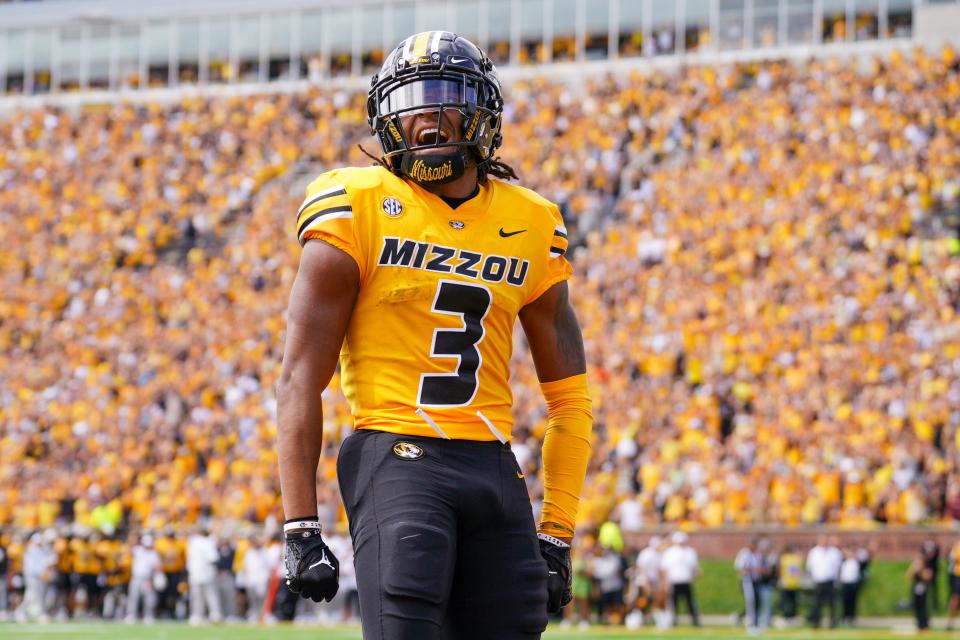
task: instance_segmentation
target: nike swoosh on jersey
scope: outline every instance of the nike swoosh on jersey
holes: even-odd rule
[[[525,229],[520,230],[507,232],[501,227],[499,230],[499,235],[504,238],[510,237],[524,232],[527,230]]]

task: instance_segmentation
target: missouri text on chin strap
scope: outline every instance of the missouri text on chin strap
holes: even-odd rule
[[[400,166],[401,171],[419,184],[442,184],[456,180],[464,174],[466,167],[463,151],[454,150],[446,153],[420,153],[410,152],[403,154]]]

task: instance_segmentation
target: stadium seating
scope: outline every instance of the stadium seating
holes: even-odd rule
[[[773,62],[602,77],[579,86],[530,79],[508,86],[503,159],[515,167],[523,183],[560,203],[572,235],[573,295],[585,336],[596,417],[593,457],[580,517],[586,531],[614,516],[626,532],[659,522],[694,527],[764,523],[857,526],[941,521],[960,514],[960,488],[954,482],[960,419],[960,252],[955,233],[937,223],[960,205],[960,64],[954,50],[892,54],[864,65],[853,61]],[[317,89],[306,94],[186,99],[174,105],[114,105],[73,114],[48,108],[0,120],[0,443],[0,524],[29,529],[72,520],[104,530],[282,519],[276,470],[274,388],[281,358],[285,308],[299,253],[292,231],[302,172],[371,162],[355,145],[377,149],[365,126],[364,94]],[[522,347],[515,352],[515,450],[525,468],[532,496],[539,500],[538,459],[545,414],[529,355]],[[349,413],[335,381],[326,392],[326,435],[319,482],[324,521],[343,524],[333,465],[338,444],[350,429]]]

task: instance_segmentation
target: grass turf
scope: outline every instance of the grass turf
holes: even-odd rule
[[[0,624],[0,638],[22,640],[48,640],[55,638],[78,640],[249,640],[265,638],[281,640],[361,640],[360,630],[354,627],[327,628],[280,625],[271,627],[230,625],[193,627],[180,623],[161,623],[151,626],[116,623],[54,623],[46,625],[28,625]],[[637,631],[627,631],[622,628],[594,628],[586,631],[568,630],[552,627],[543,635],[543,640],[623,640],[640,638],[646,640],[700,640],[706,638],[722,638],[728,640],[746,640],[755,638],[738,629],[711,627],[700,630],[681,628],[667,632],[658,632],[648,628]],[[770,631],[764,634],[767,638],[831,640],[889,640],[917,634],[904,625],[893,630],[853,629],[812,631],[805,629]],[[921,636],[927,638],[960,639],[960,632],[928,631]]]

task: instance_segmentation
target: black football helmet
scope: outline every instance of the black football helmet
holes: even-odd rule
[[[472,149],[478,164],[491,161],[496,150],[502,143],[501,129],[503,105],[502,92],[495,66],[479,48],[467,39],[447,31],[429,31],[408,37],[392,51],[372,80],[367,102],[368,122],[381,145],[384,163],[395,173],[406,175],[420,183],[440,184],[460,177],[465,169],[468,149]],[[411,114],[436,112],[438,129],[425,140],[408,140],[400,119]],[[458,110],[463,116],[463,127],[460,140],[446,140],[440,126],[445,110]],[[419,152],[439,147],[449,149],[449,153],[424,154]]]

